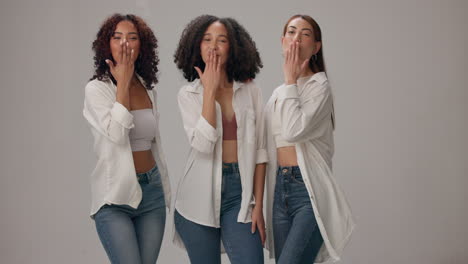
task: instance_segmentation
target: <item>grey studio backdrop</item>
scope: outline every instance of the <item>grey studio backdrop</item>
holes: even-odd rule
[[[280,38],[283,24],[294,13],[306,13],[316,18],[323,30],[325,58],[335,97],[337,123],[334,168],[336,178],[347,194],[358,225],[340,263],[359,264],[421,263],[434,264],[468,263],[468,241],[467,170],[468,166],[467,79],[468,1],[382,1],[366,0],[344,1],[168,1],[81,1],[61,0],[57,1],[2,1],[0,5],[1,128],[0,229],[0,263],[108,263],[107,258],[95,231],[94,223],[89,217],[90,195],[89,176],[96,162],[92,147],[92,136],[82,114],[84,87],[92,72],[91,43],[103,19],[114,12],[134,13],[143,17],[153,29],[159,41],[160,68],[158,90],[161,115],[160,127],[174,193],[183,169],[188,148],[177,105],[176,95],[184,80],[173,62],[173,54],[184,26],[195,16],[206,13],[237,18],[251,34],[260,51],[264,66],[256,81],[263,91],[265,102],[282,80]],[[158,263],[189,263],[186,253],[172,244],[172,212],[167,216],[166,231]],[[230,263],[224,255],[222,263]]]

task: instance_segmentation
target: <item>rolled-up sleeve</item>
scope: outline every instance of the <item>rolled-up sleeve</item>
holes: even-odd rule
[[[83,114],[88,123],[100,133],[113,142],[118,144],[122,144],[128,140],[128,134],[130,129],[134,127],[133,116],[123,105],[116,101],[112,96],[105,93],[105,83],[98,81],[90,81],[85,88],[85,96]]]
[[[219,131],[210,124],[201,114],[201,105],[196,101],[196,97],[191,93],[186,91],[183,87],[178,94],[178,103],[183,122],[184,128],[190,144],[194,149],[203,153],[211,153],[213,150],[219,136]]]
[[[265,122],[264,107],[262,93],[260,89],[253,83],[252,83],[254,91],[254,99],[253,101],[255,105],[254,107],[255,111],[256,121],[256,164],[259,164],[268,162],[268,158],[266,146],[267,145],[266,141],[265,128],[266,127]]]

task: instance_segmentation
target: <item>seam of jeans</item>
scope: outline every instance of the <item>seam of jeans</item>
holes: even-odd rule
[[[108,255],[108,256],[112,263],[116,262],[115,255],[113,254],[113,250],[111,247],[111,243],[109,243],[108,234],[109,236],[109,234],[103,224],[99,221],[97,223],[101,232],[100,232],[102,235],[102,242],[105,250]],[[109,250],[106,250],[107,249]]]

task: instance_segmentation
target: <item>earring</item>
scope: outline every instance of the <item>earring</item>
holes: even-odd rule
[[[317,56],[315,53],[312,57],[313,61],[317,61]]]

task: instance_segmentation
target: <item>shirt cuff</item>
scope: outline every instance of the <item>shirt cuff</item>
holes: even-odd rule
[[[267,151],[266,149],[257,149],[257,157],[256,164],[260,164],[268,162],[268,158]]]
[[[216,142],[218,137],[218,131],[202,116],[201,115],[196,125],[196,129],[211,142]]]
[[[290,85],[284,85],[277,90],[278,96],[278,100],[286,99],[291,98],[299,98],[299,96],[297,86],[296,84],[292,84]]]
[[[111,110],[111,114],[112,118],[124,127],[128,129],[130,129],[134,127],[133,120],[133,116],[128,110],[128,109],[118,102],[115,102]]]

